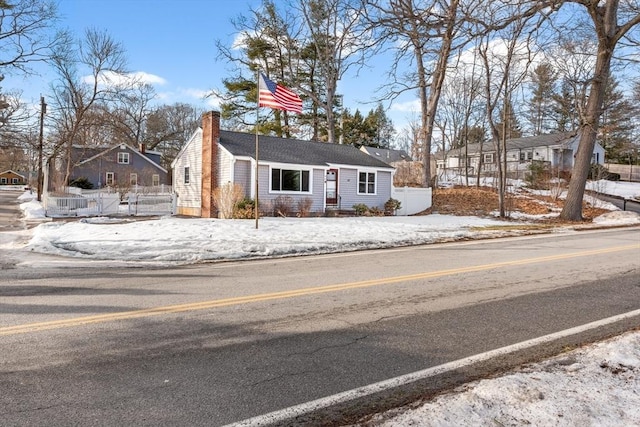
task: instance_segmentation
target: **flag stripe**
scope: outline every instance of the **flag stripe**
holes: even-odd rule
[[[259,89],[259,106],[263,106],[281,110],[290,111],[298,113],[302,113],[302,100],[297,94],[285,87],[277,84],[269,79],[263,74],[260,74]]]

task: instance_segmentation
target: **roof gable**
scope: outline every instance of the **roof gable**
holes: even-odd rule
[[[5,170],[7,171],[0,172],[0,175],[9,174],[13,174],[18,176],[24,179],[25,179],[25,175],[22,174],[12,170]]]
[[[160,165],[149,158],[140,152],[125,144],[117,144],[100,152],[77,163],[78,166],[88,163],[98,158],[103,156],[112,151],[118,149],[122,150],[126,150],[138,156],[158,169],[167,174],[167,170]]]

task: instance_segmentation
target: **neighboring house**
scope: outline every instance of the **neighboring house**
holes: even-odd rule
[[[361,146],[360,150],[367,154],[376,158],[390,165],[394,165],[396,162],[412,161],[411,157],[403,150],[385,149],[366,146]]]
[[[553,169],[564,171],[569,171],[573,168],[580,137],[578,133],[572,132],[558,133],[511,139],[506,141],[507,153],[507,171],[519,171],[526,170],[533,161],[545,163]],[[477,173],[477,169],[480,162],[480,149],[482,149],[482,172],[490,173],[497,170],[497,154],[493,141],[480,144],[469,144],[465,154],[465,147],[451,150],[444,155],[441,151],[435,154],[438,172],[442,172],[446,169],[462,172],[466,166],[471,174]],[[604,164],[605,152],[602,146],[596,142],[591,163]]]
[[[105,148],[90,148],[79,146],[73,146],[73,166],[69,181],[70,182],[80,178],[85,178],[93,184],[93,188],[142,186],[149,187],[156,187],[169,184],[169,175],[167,170],[160,166],[161,153],[147,150],[142,145],[138,150],[126,144],[120,144]]]
[[[27,184],[27,177],[17,172],[10,170],[8,170],[0,173],[0,185],[23,185]]]
[[[268,136],[259,136],[258,163],[258,200],[263,209],[280,196],[288,196],[295,203],[304,199],[311,199],[311,212],[322,213],[332,209],[351,209],[356,204],[382,208],[385,202],[391,198],[394,169],[385,163],[364,153],[353,146],[279,138]],[[256,199],[256,134],[220,130],[220,112],[208,112],[203,115],[202,127],[192,135],[172,163],[173,189],[178,196],[177,214],[206,217],[217,217],[217,211],[212,196],[213,189],[228,183],[240,184],[246,198]]]

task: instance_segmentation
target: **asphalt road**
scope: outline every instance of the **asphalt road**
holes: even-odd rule
[[[0,270],[0,426],[99,425],[223,425],[588,323],[640,309],[640,227],[548,235],[264,261],[238,262],[165,269],[86,268],[8,269]],[[306,415],[286,423],[292,425],[335,425],[346,423],[369,411],[382,410],[457,384],[557,352],[568,347],[640,327],[638,316],[621,322],[485,363]]]

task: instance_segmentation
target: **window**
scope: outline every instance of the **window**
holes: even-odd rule
[[[127,152],[118,152],[118,161],[117,159],[118,164],[129,164],[129,153]]]
[[[373,172],[359,172],[358,193],[363,194],[375,194],[376,174]]]
[[[17,184],[19,183],[19,179],[17,178],[12,178],[12,182],[13,184]]]
[[[308,170],[293,170],[273,168],[271,172],[271,191],[284,191],[305,192],[309,192],[310,182],[310,174]]]
[[[184,184],[189,184],[190,182],[190,167],[186,166],[188,167],[184,167]]]
[[[115,183],[115,174],[112,172],[106,172],[105,181],[106,185],[109,186],[113,186]]]
[[[492,153],[487,153],[483,154],[483,163],[494,163],[494,154]]]
[[[130,185],[133,186],[137,186],[138,182],[138,180],[137,173],[130,173]]]
[[[3,177],[1,178],[0,179],[0,184],[7,184],[7,178]]]
[[[156,187],[160,185],[160,181],[159,174],[153,174],[152,177],[152,186]]]

